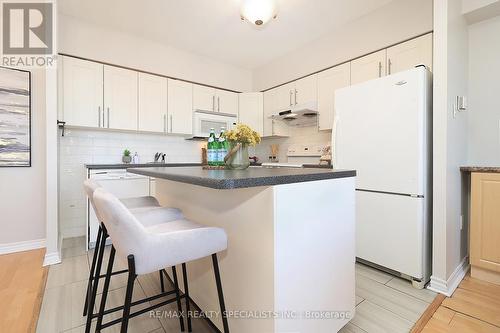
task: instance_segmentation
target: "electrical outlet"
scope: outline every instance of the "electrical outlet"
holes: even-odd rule
[[[459,223],[460,227],[460,230],[463,230],[463,215],[460,215]]]

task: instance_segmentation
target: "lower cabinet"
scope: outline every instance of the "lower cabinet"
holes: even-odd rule
[[[500,173],[472,173],[471,180],[471,209],[470,242],[470,249],[471,275],[476,278],[498,284],[500,284]]]

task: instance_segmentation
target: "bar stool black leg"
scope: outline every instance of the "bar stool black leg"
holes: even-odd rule
[[[163,273],[160,269],[159,271],[160,282],[161,288],[161,292],[164,293],[165,293],[165,289],[164,280]]]
[[[172,266],[172,271],[174,286],[176,294],[176,298],[179,315],[180,326],[181,332],[185,332],[184,321],[182,311],[182,307],[178,283],[178,279],[177,275],[176,268],[175,266]]]
[[[86,294],[87,296],[85,300],[84,308],[83,312],[83,316],[86,316],[88,311],[88,303],[92,286],[93,282],[94,273],[95,269],[97,256],[99,251],[98,250],[100,246],[101,237],[102,235],[102,230],[100,225],[99,225],[96,243],[95,246],[94,251],[89,277]]]
[[[130,315],[130,311],[132,300],[134,282],[137,276],[135,272],[135,261],[133,255],[130,255],[127,257],[128,261],[128,266],[129,270],[127,287],[126,291],[125,302],[123,312],[122,322],[121,329],[120,333],[127,333],[128,329],[128,324]]]
[[[218,294],[219,301],[221,310],[222,318],[223,323],[224,333],[229,333],[229,329],[226,310],[225,308],[225,304],[224,300],[222,287],[219,269],[217,255],[213,253],[212,258],[214,271],[216,282]]]
[[[184,263],[183,262],[182,267],[184,286],[184,292],[186,300],[187,321],[188,331],[188,332],[192,332],[191,318],[190,307],[190,300],[189,295],[188,280],[187,275],[186,264]]]
[[[106,239],[108,236],[106,228],[102,224],[102,239],[101,239],[99,251],[96,264],[92,286],[92,291],[89,300],[87,317],[85,333],[90,333],[93,310],[97,293],[99,279],[102,263],[105,247]]]
[[[113,245],[111,248],[105,279],[101,300],[100,307],[98,314],[98,318],[96,328],[96,332],[100,332],[102,324],[108,292],[111,278],[115,255],[116,250],[115,249]]]

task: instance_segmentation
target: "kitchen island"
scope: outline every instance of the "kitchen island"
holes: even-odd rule
[[[354,316],[355,300],[355,171],[342,170],[251,167],[244,171],[228,170],[205,170],[200,167],[158,168],[130,168],[129,172],[156,178],[156,195],[161,204],[181,208],[188,219],[207,225],[225,228],[228,235],[228,250],[219,254],[223,288],[231,331],[240,333],[295,332],[337,332]],[[191,299],[204,311],[219,311],[214,275],[210,258],[188,263],[189,286]],[[211,320],[222,330],[222,323],[219,316],[211,316]]]

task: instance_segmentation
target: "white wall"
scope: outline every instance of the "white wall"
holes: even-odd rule
[[[32,84],[31,89],[32,97],[31,120],[32,141],[31,152],[32,166],[28,168],[0,168],[0,229],[0,246],[6,244],[44,239],[46,234],[46,160],[45,156],[46,136],[45,109],[45,70],[35,68],[32,72]]]
[[[342,27],[307,45],[254,71],[254,90],[259,91],[280,84],[328,67],[374,51],[433,30],[432,11],[432,0],[397,0]]]
[[[60,14],[58,18],[59,29],[58,34],[59,52],[105,62],[184,79],[234,90],[247,92],[252,90],[252,75],[251,71],[222,63],[215,60],[154,42],[138,37],[90,24],[72,17]]]
[[[197,141],[189,141],[181,137],[159,135],[73,129],[66,129],[65,137],[59,137],[59,147],[60,161],[59,176],[60,186],[59,199],[60,229],[63,237],[73,237],[85,235],[86,229],[86,199],[83,189],[82,184],[86,177],[86,170],[83,164],[112,164],[121,163],[122,151],[127,148],[133,153],[138,152],[142,163],[152,162],[156,152],[167,153],[167,163],[201,163],[201,147],[207,144]]]
[[[434,128],[433,139],[434,143],[433,192],[433,269],[431,280],[431,287],[435,290],[445,293],[451,293],[459,281],[460,275],[464,273],[460,268],[460,264],[467,255],[467,228],[460,229],[460,217],[465,208],[462,201],[465,196],[463,192],[463,182],[459,167],[465,164],[467,159],[467,118],[465,113],[458,113],[454,118],[453,111],[456,96],[467,96],[468,39],[467,24],[463,15],[460,1],[452,0],[434,1],[434,106],[433,114]]]
[[[468,152],[469,165],[500,165],[500,100],[498,94],[498,90],[500,74],[500,45],[499,41],[500,31],[500,16],[492,19],[469,26],[469,102],[468,121],[468,143],[470,148]]]

